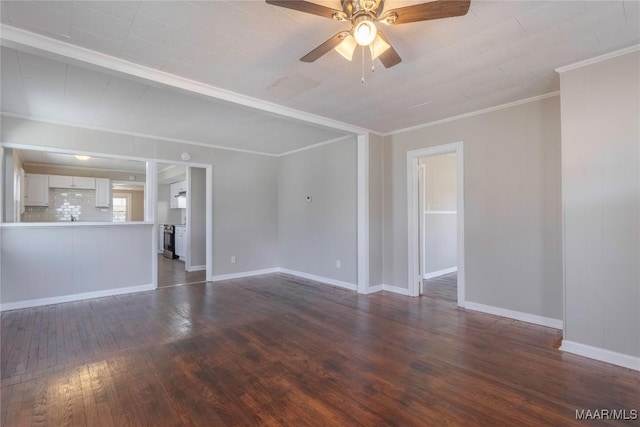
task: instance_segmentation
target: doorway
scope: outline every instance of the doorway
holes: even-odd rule
[[[420,287],[420,294],[456,302],[457,298],[457,239],[456,154],[452,153],[447,153],[423,157],[419,159],[419,180],[418,184],[419,198],[419,232],[420,270],[423,280]]]
[[[157,174],[156,227],[158,231],[157,264],[157,282],[158,288],[205,282],[206,278],[207,229],[206,222],[206,169],[204,168],[172,163],[157,163]]]
[[[407,152],[407,199],[408,229],[408,292],[410,296],[417,296],[424,292],[428,292],[454,299],[458,306],[464,307],[465,295],[464,252],[464,214],[463,143],[459,142],[411,151]]]

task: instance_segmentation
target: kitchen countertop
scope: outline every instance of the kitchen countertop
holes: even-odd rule
[[[105,222],[96,221],[92,222],[88,221],[85,222],[81,221],[65,221],[63,222],[28,222],[6,223],[1,223],[0,228],[35,228],[42,227],[40,228],[61,227],[95,227],[128,226],[153,225],[153,222],[136,221],[122,222],[111,222],[103,221]]]

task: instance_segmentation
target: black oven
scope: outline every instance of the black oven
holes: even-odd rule
[[[163,254],[165,258],[175,259],[179,257],[175,253],[175,227],[172,225],[164,225],[164,239],[163,250],[164,248]]]

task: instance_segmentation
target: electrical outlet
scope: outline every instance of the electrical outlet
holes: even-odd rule
[[[231,259],[231,263],[236,263],[236,256],[232,256]]]
[[[341,267],[341,262],[340,260],[336,260],[336,268],[340,269]]]

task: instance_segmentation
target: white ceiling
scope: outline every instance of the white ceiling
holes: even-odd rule
[[[348,24],[265,4],[261,1],[155,2],[54,2],[3,1],[1,19],[4,23],[153,68],[277,104],[383,133],[556,91],[559,87],[555,68],[640,43],[640,1],[491,1],[473,0],[467,16],[383,28],[404,62],[388,70],[378,63],[374,73],[365,65],[366,84],[360,84],[361,60],[348,62],[332,51],[314,63],[301,63],[298,59],[337,32],[348,28]],[[161,89],[63,64],[54,64],[32,56],[3,49],[3,107],[5,111],[30,114],[124,130],[279,154],[323,138],[329,140],[345,133],[320,128],[251,111],[253,119],[244,119],[245,108]],[[19,72],[23,78],[25,96],[11,92],[5,103],[5,76],[12,80]],[[386,0],[386,10],[419,2]],[[339,1],[315,1],[339,9]],[[32,102],[30,98],[44,92],[43,102]],[[277,131],[283,126],[293,126],[293,133]],[[178,120],[165,121],[176,113]]]

